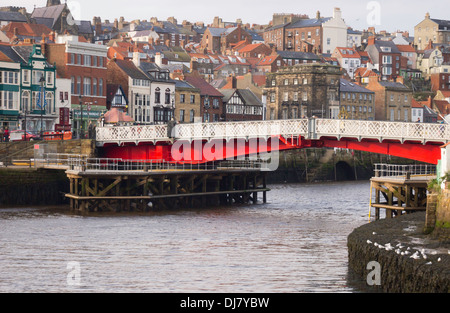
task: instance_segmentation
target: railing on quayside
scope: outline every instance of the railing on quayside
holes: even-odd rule
[[[34,163],[36,168],[43,167],[64,168],[62,169],[69,168],[69,164],[81,163],[88,158],[88,155],[76,154],[51,153],[46,153],[43,155],[43,159],[34,159]]]
[[[375,177],[397,177],[401,178],[412,177],[417,177],[432,178],[436,176],[436,165],[424,164],[403,165],[387,164],[374,164]]]
[[[105,158],[89,158],[83,159],[71,158],[68,162],[68,170],[76,170],[85,172],[90,171],[108,171],[112,172],[119,171],[141,171],[145,172],[152,171],[187,171],[210,170],[229,170],[233,169],[252,170],[259,170],[263,171],[269,169],[269,162],[262,160],[248,160],[215,161],[204,163],[181,163],[162,160],[129,160]]]

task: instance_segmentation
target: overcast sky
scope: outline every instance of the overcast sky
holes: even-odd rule
[[[123,16],[125,20],[144,19],[150,20],[151,17],[156,17],[161,20],[165,20],[169,17],[174,16],[180,24],[184,19],[193,22],[202,21],[209,25],[215,16],[219,16],[225,21],[233,22],[240,18],[246,23],[267,24],[272,18],[273,13],[285,13],[308,14],[311,18],[315,17],[318,9],[322,16],[332,16],[334,6],[341,8],[343,17],[349,26],[359,30],[363,30],[375,25],[376,30],[385,30],[389,31],[402,30],[408,30],[413,37],[414,26],[423,20],[426,12],[430,12],[432,18],[443,19],[450,19],[449,0],[381,0],[377,1],[367,0],[230,0],[223,1],[205,0],[86,0],[66,1],[72,9],[74,17],[89,21],[95,16],[100,16],[103,20],[108,19],[112,21],[116,18]],[[46,0],[1,0],[0,6],[23,6],[27,8],[28,12],[32,12],[34,6],[40,7],[46,5]]]

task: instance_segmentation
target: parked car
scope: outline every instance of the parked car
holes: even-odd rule
[[[29,132],[26,132],[26,138],[25,136],[25,132],[22,130],[15,130],[17,131],[12,131],[10,134],[10,141],[32,141],[41,140],[41,138],[37,135],[33,134]]]

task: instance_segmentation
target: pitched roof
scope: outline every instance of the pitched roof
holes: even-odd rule
[[[185,78],[185,81],[192,85],[200,90],[201,95],[207,95],[212,96],[223,97],[223,94],[216,89],[202,78],[194,77],[190,76]]]
[[[446,91],[440,90],[440,91],[445,98],[450,98],[450,91]]]
[[[402,84],[398,82],[384,81],[380,81],[379,84],[384,87],[392,89],[409,89],[409,88]]]
[[[208,29],[212,36],[217,37],[223,36],[221,35],[223,34],[228,30],[225,28],[217,28],[209,27]]]
[[[126,74],[130,77],[134,79],[149,80],[149,78],[140,70],[135,65],[132,61],[115,59],[116,60],[111,60],[111,62],[115,62],[120,69]]]
[[[387,47],[391,49],[392,50],[388,53],[400,53],[400,51],[397,47],[394,42],[390,41],[382,40],[375,40],[375,45],[374,45],[379,52],[382,52],[382,47]]]
[[[423,105],[417,101],[413,98],[411,102],[411,107],[414,108],[423,108]]]
[[[269,55],[271,56],[267,56],[261,59],[260,60],[256,65],[259,66],[264,66],[273,64],[275,61],[279,59],[279,56],[277,55]]]
[[[0,43],[0,51],[4,56],[10,60],[12,60],[8,62],[23,62],[22,58],[12,49],[12,46],[13,45]]]
[[[310,27],[319,26],[328,21],[332,18],[330,17],[322,17],[318,19],[300,19],[300,20],[293,23],[286,27],[287,29],[296,28]]]
[[[450,20],[430,19],[439,25],[439,29],[444,29],[444,27],[447,27],[447,30],[450,29]]]
[[[27,22],[27,18],[22,14],[18,12],[10,12],[0,11],[0,21],[19,22]]]
[[[449,105],[450,105],[447,101],[443,100],[434,100],[434,104],[438,109],[441,114],[445,115],[450,114],[450,110]]]
[[[252,79],[253,83],[260,87],[265,86],[266,82],[266,76],[264,75],[252,75]]]
[[[346,92],[365,93],[374,93],[374,92],[359,85],[349,81],[341,78],[340,81],[340,91],[342,92]]]
[[[42,37],[42,35],[48,35],[53,31],[45,25],[39,24],[31,24],[23,22],[12,22],[2,28],[2,31],[11,39],[14,34],[16,28],[17,30],[17,36],[36,37]]]
[[[416,50],[410,45],[397,45],[398,50],[401,52],[416,52]]]
[[[282,58],[291,59],[297,59],[316,60],[320,60],[320,57],[313,53],[308,52],[304,52],[286,51],[277,51],[277,52]]]
[[[371,70],[367,68],[362,67],[355,69],[354,75],[355,77],[359,75],[359,76],[364,78],[365,77],[373,77],[378,76],[378,74]]]
[[[53,27],[65,8],[66,4],[59,4],[61,5],[56,5],[47,7],[35,8],[31,16],[33,18],[49,18],[53,19],[52,27],[53,29]]]
[[[343,47],[338,47],[336,48],[339,54],[344,58],[355,58],[359,59],[360,57],[360,56],[357,51],[353,48]]]
[[[221,89],[220,91],[222,92],[224,96],[223,100],[225,103],[229,101],[232,96],[236,93],[238,93],[243,100],[246,106],[247,105],[261,106],[263,105],[262,103],[254,93],[248,89]]]
[[[107,93],[106,98],[107,96],[107,101],[112,101],[117,93],[118,90],[120,89],[122,93],[123,97],[125,97],[126,100],[127,98],[127,96],[123,90],[120,84],[108,84],[107,87]]]
[[[94,34],[92,25],[90,21],[86,21],[82,20],[78,26],[79,33],[84,34]]]

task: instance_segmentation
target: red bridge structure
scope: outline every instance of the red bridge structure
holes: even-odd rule
[[[276,151],[309,148],[342,148],[395,156],[436,165],[441,157],[440,147],[450,141],[450,126],[446,124],[434,124],[399,122],[348,120],[324,119],[311,119],[211,123],[178,124],[171,129],[166,125],[112,126],[98,127],[96,131],[96,140],[103,157],[127,160],[158,160],[183,163],[204,163],[212,161],[231,160],[248,156],[273,158]]]

